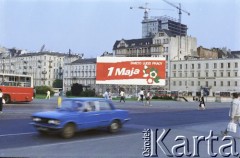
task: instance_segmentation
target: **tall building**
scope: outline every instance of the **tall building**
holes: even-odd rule
[[[156,34],[160,31],[164,29],[169,31],[173,36],[186,36],[187,34],[187,25],[182,24],[178,22],[177,21],[177,20],[167,16],[159,16],[161,17],[150,18],[152,19],[146,18],[145,17],[143,21],[142,22],[142,38],[152,37],[152,36]]]

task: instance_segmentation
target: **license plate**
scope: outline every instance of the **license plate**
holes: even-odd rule
[[[37,129],[43,131],[47,131],[48,129],[44,127],[37,127]]]

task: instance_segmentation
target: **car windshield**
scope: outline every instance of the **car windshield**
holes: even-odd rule
[[[61,108],[59,109],[64,110],[81,110],[82,106],[82,103],[78,101],[64,100],[63,100],[61,104]]]

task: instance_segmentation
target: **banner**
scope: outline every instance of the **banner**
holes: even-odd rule
[[[96,84],[113,84],[136,85],[152,85],[165,86],[165,82],[166,64],[165,58],[155,57],[99,57],[97,58],[96,77]]]

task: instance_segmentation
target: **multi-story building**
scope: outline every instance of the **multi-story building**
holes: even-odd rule
[[[169,31],[173,36],[187,36],[187,25],[181,24],[175,19],[172,18],[167,16],[163,16],[151,18],[150,19],[146,16],[145,16],[142,22],[142,38],[144,38],[151,37],[155,35],[160,31],[164,29]]]
[[[185,91],[189,94],[195,96],[197,92],[200,92],[202,88],[208,88],[210,91],[210,96],[214,96],[216,92],[221,91],[226,91],[231,92],[235,91],[240,92],[240,68],[239,70],[240,62],[239,58],[232,59],[226,58],[224,59],[192,59],[179,61],[181,60],[175,61],[171,61],[170,90]]]
[[[196,38],[189,36],[175,36],[168,30],[161,30],[161,31],[157,33],[154,37],[150,38],[136,39],[127,40],[123,39],[115,42],[113,49],[115,56],[129,56],[127,57],[135,56],[142,57],[146,56],[151,57],[165,57],[167,62],[166,63],[166,75],[167,79],[166,81],[167,85],[162,88],[167,89],[169,89],[169,77],[170,61],[175,60],[184,60],[189,56],[197,56],[197,42]]]
[[[90,58],[88,59],[79,59],[73,62],[69,63],[65,63],[64,68],[63,85],[65,86],[63,87],[64,91],[72,90],[71,89],[72,84],[77,83],[82,84],[84,88],[86,88],[95,89],[97,93],[100,90],[98,86],[96,84],[96,58]]]
[[[5,57],[0,59],[0,72],[5,73],[26,74],[31,75],[33,76],[34,86],[38,86],[43,85],[52,86],[54,80],[63,78],[63,72],[64,60],[67,56],[68,60],[67,61],[71,62],[78,59],[80,57],[76,55],[58,53],[54,52],[39,52],[37,53],[27,53],[14,56],[9,55]]]

